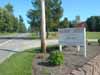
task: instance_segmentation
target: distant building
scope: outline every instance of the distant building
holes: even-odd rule
[[[80,23],[81,21],[80,16],[76,16],[75,19],[76,23]]]
[[[85,22],[81,22],[77,24],[76,23],[75,27],[87,27],[87,24]]]

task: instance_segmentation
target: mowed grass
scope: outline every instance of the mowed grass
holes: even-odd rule
[[[100,32],[88,32],[86,33],[87,35],[87,39],[100,39]],[[49,32],[48,40],[49,39],[58,39],[58,32]],[[31,33],[31,37],[33,37],[33,39],[39,39],[40,38],[39,34],[35,33]]]
[[[48,39],[54,39],[58,38],[58,33],[56,32],[49,32]],[[38,33],[32,32],[34,33],[31,33],[30,37],[32,37],[34,39],[40,39],[40,34]]]
[[[10,33],[6,32],[2,33],[0,31],[0,36],[5,35],[16,35],[18,33]]]
[[[29,50],[24,52],[18,53],[17,53],[13,55],[8,59],[1,64],[0,65],[0,75],[32,75],[32,61],[34,57],[35,53],[34,55],[34,50],[32,49]]]
[[[87,32],[87,39],[100,39],[100,32]]]
[[[0,75],[32,75],[32,61],[33,61],[36,54],[42,51],[41,50],[40,48],[35,48],[37,49],[31,49],[23,51],[25,52],[20,52],[19,54],[19,52],[13,55],[8,59],[1,64],[0,65]],[[53,45],[55,46],[48,46],[47,49],[49,51],[54,50],[58,50],[59,48],[59,46],[57,45]]]

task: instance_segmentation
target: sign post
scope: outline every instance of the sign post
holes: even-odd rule
[[[87,57],[86,46],[86,28],[84,28],[84,56]]]
[[[59,49],[62,53],[62,45],[59,45]]]
[[[77,49],[78,53],[80,50],[80,46],[78,44]]]
[[[58,29],[59,35],[59,42],[60,46],[59,47],[61,52],[62,50],[62,45],[73,46],[77,46],[77,50],[80,51],[80,47],[83,46],[84,46],[84,55],[86,58],[86,29],[84,28],[65,28],[61,29]]]

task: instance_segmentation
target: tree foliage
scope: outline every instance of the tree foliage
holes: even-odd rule
[[[58,28],[58,26],[60,22],[60,18],[61,18],[63,14],[63,10],[61,6],[62,3],[61,0],[45,0],[45,4],[46,14],[46,22],[47,28],[46,26],[48,32],[49,31],[56,31]],[[40,30],[40,26],[41,22],[40,23],[41,19],[41,11],[40,0],[33,0],[32,3],[33,7],[34,8],[29,10],[27,15],[29,19],[28,21],[32,29],[32,31],[37,31],[38,30],[39,31]]]
[[[13,6],[9,3],[5,5],[5,8],[9,13],[13,13]]]
[[[9,2],[8,4],[3,7],[5,8],[0,8],[0,32],[25,32],[26,31],[25,24],[22,22],[24,21],[22,21],[13,15],[13,7]]]
[[[20,30],[17,31],[22,32],[26,32],[26,29],[24,24],[23,19],[21,15],[19,15],[19,25],[18,29]]]
[[[86,21],[87,25],[87,30],[90,31],[100,31],[100,16],[93,16],[89,17]]]
[[[59,28],[65,28],[69,27],[69,22],[66,16],[60,23]]]

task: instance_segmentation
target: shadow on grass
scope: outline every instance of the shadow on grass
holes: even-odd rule
[[[34,48],[23,51],[23,52],[27,52],[34,53],[32,52],[37,53],[42,53],[43,52],[41,48],[39,46],[38,48]],[[58,45],[54,45],[52,46],[48,46],[46,50],[47,50],[47,53],[50,53],[52,51],[59,50],[59,46]]]

